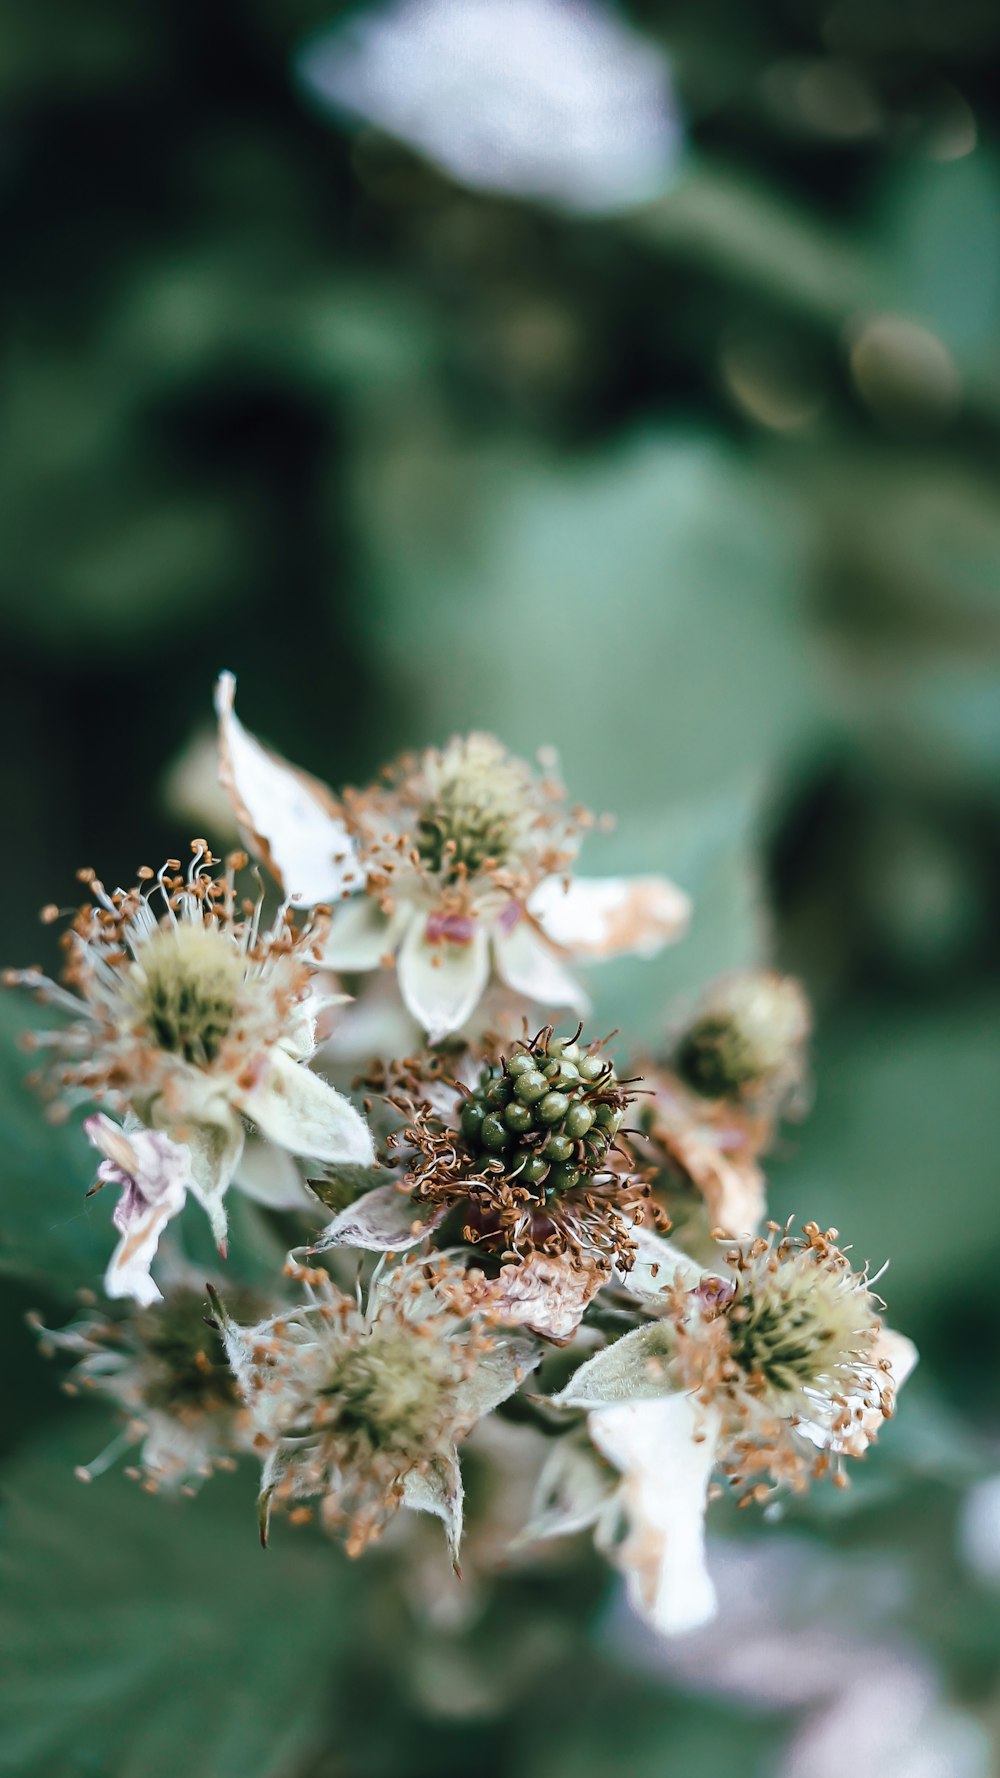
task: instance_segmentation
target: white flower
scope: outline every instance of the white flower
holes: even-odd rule
[[[511,756],[492,737],[474,734],[399,763],[374,790],[345,793],[342,802],[264,749],[242,727],[234,713],[234,678],[224,673],[218,687],[221,771],[248,843],[278,876],[287,893],[307,901],[355,897],[335,917],[322,954],[335,971],[368,971],[396,958],[401,996],[432,1043],[461,1028],[473,1013],[493,974],[521,996],[540,1005],[586,1008],[586,997],[564,964],[571,953],[590,960],[629,952],[646,957],[683,934],[691,911],[687,896],[664,877],[573,879],[571,870],[588,817],[567,807],[561,786]]]
[[[522,195],[571,211],[612,213],[647,201],[665,189],[676,161],[680,132],[673,110],[666,57],[597,0],[398,0],[393,4],[353,16],[311,39],[299,58],[299,75],[307,89],[349,119],[372,123],[408,143],[467,186]]]
[[[365,1301],[343,1295],[324,1271],[300,1269],[291,1272],[306,1288],[303,1305],[242,1329],[212,1294],[230,1364],[254,1422],[257,1448],[265,1456],[259,1501],[261,1534],[265,1541],[271,1505],[319,1497],[326,1526],[345,1533],[348,1554],[360,1553],[401,1505],[432,1513],[443,1521],[456,1566],[462,1526],[463,1490],[456,1448],[480,1418],[509,1396],[539,1360],[529,1342],[488,1333],[481,1318],[456,1305],[456,1288],[462,1273],[443,1259],[436,1265],[407,1259],[390,1268],[379,1263]]]
[[[845,1255],[812,1223],[799,1239],[779,1231],[727,1254],[725,1277],[703,1271],[686,1256],[648,1233],[627,1284],[657,1315],[581,1365],[554,1402],[586,1411],[592,1442],[622,1477],[611,1497],[589,1502],[588,1521],[597,1525],[598,1541],[626,1576],[634,1607],[663,1635],[693,1629],[713,1615],[716,1600],[704,1561],[704,1521],[711,1478],[717,1472],[753,1499],[765,1499],[778,1484],[798,1491],[823,1474],[843,1483],[844,1458],[861,1457],[894,1407],[894,1394],[916,1362],[915,1347],[902,1336],[882,1329],[866,1272],[854,1273]],[[539,1510],[544,1535],[559,1531],[558,1514]],[[542,1495],[550,1500],[557,1490],[552,1467],[542,1480]],[[566,1508],[573,1529],[580,1518]]]
[[[221,1249],[226,1235],[225,1193],[241,1164],[246,1119],[277,1147],[317,1161],[370,1164],[375,1153],[367,1124],[350,1102],[304,1065],[316,1045],[318,944],[325,916],[297,924],[286,903],[269,928],[261,929],[261,898],[248,905],[237,901],[235,858],[220,879],[210,873],[214,861],[203,842],[196,842],[186,878],[172,860],[157,874],[143,870],[141,887],[108,893],[90,872],[81,873],[94,899],[78,913],[67,936],[66,988],[33,971],[10,972],[6,978],[72,1017],[61,1029],[31,1035],[31,1045],[50,1053],[40,1084],[61,1110],[92,1100],[127,1118],[124,1133],[104,1117],[92,1120],[87,1132],[105,1157],[99,1179],[123,1185],[115,1221],[122,1238],[107,1278],[112,1295],[133,1291],[141,1302],[156,1298],[148,1270],[161,1231],[191,1190],[206,1210]],[[279,1202],[292,1201],[279,1165]],[[248,1165],[248,1189],[254,1194],[253,1168]]]

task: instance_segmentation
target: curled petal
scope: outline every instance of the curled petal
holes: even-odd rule
[[[293,1062],[281,1049],[272,1049],[263,1078],[240,1098],[241,1109],[258,1127],[264,1136],[292,1153],[327,1162],[348,1161],[365,1167],[375,1160],[374,1145],[367,1124],[349,1100],[304,1065]]]
[[[589,1415],[590,1433],[597,1447],[623,1475],[614,1513],[607,1513],[599,1528],[598,1543],[625,1576],[632,1607],[663,1636],[691,1631],[708,1621],[716,1612],[716,1595],[705,1564],[704,1521],[718,1435],[715,1421],[695,1408],[686,1395],[673,1395],[663,1399],[604,1408]],[[618,1535],[622,1517],[626,1528],[624,1540]]]
[[[600,959],[626,953],[651,958],[659,949],[683,936],[691,916],[691,899],[667,878],[652,876],[564,879],[554,875],[543,880],[529,900],[529,910],[553,942],[580,957]]]
[[[475,921],[469,938],[462,943],[428,940],[424,918],[419,915],[412,919],[399,952],[398,965],[400,993],[408,1009],[426,1031],[429,1042],[438,1042],[462,1026],[474,1010],[487,984],[490,967],[488,934],[481,921]]]
[[[429,1217],[420,1213],[412,1199],[393,1184],[386,1184],[369,1191],[339,1213],[317,1239],[309,1251],[323,1252],[336,1247],[350,1247],[368,1251],[402,1252],[418,1244],[436,1228],[443,1218],[443,1210]]]
[[[267,865],[288,894],[310,904],[335,901],[347,891],[361,886],[362,878],[352,840],[330,792],[320,783],[264,748],[240,723],[234,711],[235,679],[231,673],[222,673],[218,681],[215,700],[219,720],[220,780],[229,794],[246,843]]]
[[[586,1309],[606,1278],[606,1271],[594,1264],[578,1260],[567,1254],[549,1256],[537,1251],[519,1263],[503,1266],[496,1278],[483,1280],[474,1297],[475,1305],[488,1309],[491,1317],[503,1323],[521,1326],[530,1332],[558,1343],[567,1342],[575,1332]]]
[[[189,1150],[161,1132],[137,1128],[125,1133],[103,1114],[89,1118],[84,1126],[89,1140],[105,1157],[99,1168],[99,1181],[121,1185],[122,1191],[112,1219],[120,1237],[103,1282],[110,1298],[129,1297],[146,1307],[162,1297],[149,1272],[164,1226],[182,1210],[188,1189],[193,1188]]]
[[[590,1004],[584,991],[530,920],[522,918],[507,932],[499,925],[494,928],[494,951],[498,976],[513,990],[544,1006],[571,1007],[583,1014]]]

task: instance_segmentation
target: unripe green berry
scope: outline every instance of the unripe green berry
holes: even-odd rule
[[[486,1086],[483,1096],[487,1104],[496,1108],[504,1106],[508,1101],[511,1091],[510,1083],[501,1075]]]
[[[539,1156],[533,1155],[527,1159],[519,1170],[517,1177],[530,1185],[536,1185],[546,1178],[550,1170],[549,1164]]]
[[[553,1164],[550,1169],[546,1183],[547,1190],[549,1194],[561,1193],[573,1189],[579,1182],[581,1174],[579,1169],[566,1164]]]
[[[533,1104],[540,1100],[549,1090],[548,1082],[539,1069],[535,1068],[520,1074],[516,1082],[515,1089],[517,1097],[526,1104]]]
[[[508,1129],[519,1134],[525,1133],[534,1126],[534,1118],[531,1109],[516,1099],[508,1104],[503,1113],[503,1121]]]
[[[500,1117],[495,1113],[490,1113],[483,1117],[480,1136],[483,1146],[490,1150],[498,1151],[508,1146],[511,1140],[511,1135]]]
[[[607,1062],[597,1055],[587,1054],[582,1057],[579,1062],[579,1072],[582,1079],[588,1082],[595,1082],[607,1070]]]
[[[536,1063],[534,1057],[526,1052],[517,1052],[510,1059],[507,1065],[508,1074],[515,1080],[519,1077],[536,1070]]]
[[[594,1123],[594,1112],[588,1105],[581,1103],[575,1103],[570,1106],[565,1118],[564,1127],[566,1135],[575,1140],[582,1138],[589,1132]]]
[[[557,1091],[548,1091],[537,1104],[536,1116],[543,1124],[555,1124],[563,1119],[569,1107],[569,1100],[565,1094]]]
[[[484,1115],[483,1107],[476,1100],[468,1099],[463,1104],[460,1116],[460,1126],[462,1133],[469,1141],[476,1141],[480,1136]]]
[[[565,1162],[570,1159],[574,1151],[574,1142],[567,1136],[559,1134],[552,1134],[546,1143],[542,1152],[547,1160],[553,1162]]]

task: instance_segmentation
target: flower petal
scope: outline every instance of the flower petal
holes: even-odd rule
[[[256,1124],[265,1137],[296,1154],[327,1162],[348,1161],[365,1166],[374,1162],[375,1151],[368,1125],[350,1101],[307,1067],[291,1060],[281,1049],[272,1049],[263,1079],[240,1098],[241,1109]]]
[[[630,1239],[636,1248],[633,1263],[627,1271],[616,1268],[616,1280],[635,1295],[653,1299],[660,1298],[678,1283],[690,1289],[695,1288],[705,1275],[705,1269],[675,1245],[650,1229],[641,1225],[630,1230]]]
[[[220,779],[229,794],[248,847],[267,864],[287,894],[310,904],[335,901],[347,890],[361,887],[362,874],[355,856],[354,845],[331,793],[320,783],[264,748],[240,723],[234,711],[235,679],[230,672],[219,675],[215,700],[219,719]]]
[[[565,1343],[574,1334],[587,1307],[607,1277],[607,1271],[594,1263],[578,1260],[567,1254],[550,1256],[537,1251],[519,1263],[502,1266],[496,1279],[483,1278],[472,1299],[478,1307],[487,1309],[491,1318],[506,1324],[521,1326],[530,1332],[558,1343]]]
[[[540,1362],[541,1353],[528,1341],[523,1339],[511,1339],[498,1342],[490,1349],[479,1354],[471,1374],[459,1387],[456,1394],[456,1407],[459,1417],[467,1419],[470,1426],[512,1395],[524,1379]]]
[[[234,1183],[251,1200],[268,1208],[316,1211],[315,1198],[307,1189],[291,1155],[287,1150],[251,1138],[246,1144],[236,1171]]]
[[[611,1404],[642,1402],[662,1397],[672,1389],[668,1367],[671,1354],[671,1330],[664,1322],[650,1322],[626,1334],[582,1364],[559,1393],[551,1398],[556,1406],[595,1409]]]
[[[125,1132],[104,1115],[98,1115],[86,1120],[85,1129],[89,1140],[105,1157],[99,1170],[100,1182],[120,1184],[123,1191],[113,1217],[120,1236],[103,1281],[106,1293],[111,1298],[130,1297],[144,1307],[162,1298],[149,1272],[164,1226],[182,1210],[188,1189],[193,1187],[189,1150],[161,1132],[137,1127]]]
[[[590,1444],[582,1444],[574,1433],[555,1441],[544,1463],[536,1485],[529,1522],[516,1540],[516,1548],[532,1541],[573,1534],[595,1523],[604,1512],[615,1483],[606,1466],[602,1464]]]
[[[488,934],[481,921],[473,921],[471,937],[461,944],[445,940],[429,943],[426,937],[426,923],[421,913],[411,920],[398,955],[399,988],[406,1006],[425,1030],[429,1042],[436,1043],[459,1028],[473,1012],[487,984],[490,968]]]
[[[437,1457],[426,1470],[412,1470],[403,1478],[403,1500],[407,1507],[429,1513],[441,1519],[444,1525],[449,1549],[453,1564],[457,1568],[463,1521],[464,1490],[457,1456],[452,1452],[446,1457]]]
[[[385,957],[394,953],[412,916],[413,908],[404,903],[390,915],[385,914],[374,898],[361,894],[335,913],[328,933],[323,942],[322,962],[325,967],[339,971],[365,971],[377,968]]]
[[[584,1014],[589,1008],[588,996],[529,919],[521,918],[508,934],[495,927],[493,937],[497,973],[504,982],[516,992],[545,1006],[570,1007]]]
[[[664,1636],[692,1631],[710,1619],[716,1611],[715,1591],[705,1564],[704,1527],[708,1488],[715,1459],[718,1431],[716,1422],[695,1407],[686,1395],[673,1395],[661,1400],[609,1407],[593,1412],[588,1419],[591,1436],[599,1449],[624,1475],[617,1501],[628,1529],[623,1540],[613,1534],[618,1528],[609,1514],[598,1536],[599,1545],[626,1577],[632,1607]]]
[[[686,930],[691,914],[691,899],[667,878],[653,876],[576,879],[548,876],[534,891],[527,906],[553,942],[580,956],[599,959],[626,953],[649,959],[665,944],[675,942]]]
[[[383,1251],[402,1252],[416,1245],[435,1229],[443,1218],[444,1212],[440,1211],[431,1216],[423,1215],[412,1199],[393,1184],[386,1184],[367,1192],[339,1213],[309,1248],[314,1254],[338,1247],[352,1247],[367,1251]]]

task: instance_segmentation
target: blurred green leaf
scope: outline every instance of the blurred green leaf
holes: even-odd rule
[[[74,1479],[71,1466],[93,1452],[75,1434],[72,1450],[54,1441],[38,1445],[3,1472],[0,1627],[5,1657],[0,1689],[0,1772],[22,1778],[183,1778],[282,1778],[318,1733],[328,1693],[330,1669],[349,1623],[344,1562],[332,1548],[305,1544],[288,1532],[267,1554],[258,1547],[251,1478],[214,1478],[195,1502],[153,1498],[115,1473],[86,1488]]]

